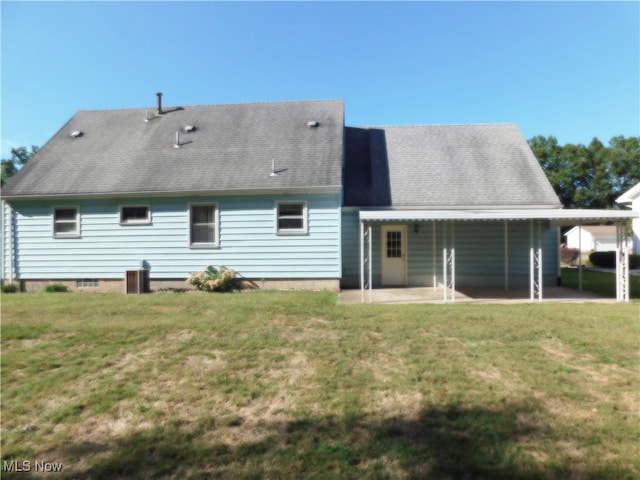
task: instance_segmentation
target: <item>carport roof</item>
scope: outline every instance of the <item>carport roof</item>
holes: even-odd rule
[[[626,210],[580,209],[499,209],[465,210],[444,210],[404,209],[402,210],[360,210],[359,215],[360,221],[369,222],[414,221],[497,221],[548,220],[557,225],[572,225],[579,222],[599,223],[603,222],[628,220],[640,217],[640,213]]]

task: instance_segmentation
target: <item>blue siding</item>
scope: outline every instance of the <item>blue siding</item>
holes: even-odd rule
[[[183,278],[207,265],[223,265],[237,270],[241,277],[257,279],[282,278],[339,278],[341,273],[340,239],[341,235],[339,194],[314,194],[310,195],[271,195],[207,197],[64,201],[46,205],[28,202],[16,203],[17,251],[17,275],[23,279],[123,278],[125,270],[138,268],[143,261],[151,268],[151,278]],[[190,248],[189,243],[189,204],[217,203],[219,210],[219,245],[214,248]],[[276,235],[276,200],[306,201],[308,209],[308,233],[297,235]],[[52,214],[54,207],[74,206],[80,209],[80,238],[53,238]],[[119,209],[120,205],[148,205],[151,210],[151,225],[119,225]]]
[[[456,222],[454,226],[456,258],[456,282],[458,286],[504,286],[505,257],[504,222]],[[418,222],[418,233],[414,232],[416,223],[407,223],[408,282],[410,286],[432,286],[434,269],[433,240],[433,222]],[[529,281],[530,222],[508,222],[508,259],[509,285],[515,287],[527,286]],[[345,211],[343,215],[343,285],[351,287],[358,285],[360,272],[359,227],[357,212]],[[547,285],[555,284],[558,264],[558,250],[556,229],[542,223],[543,273]],[[382,223],[372,223],[373,242],[372,246],[374,286],[380,286],[382,257],[381,246]],[[436,222],[435,260],[436,282],[442,283],[443,258],[442,253],[444,243],[442,222]],[[451,247],[451,232],[449,228],[447,242]]]

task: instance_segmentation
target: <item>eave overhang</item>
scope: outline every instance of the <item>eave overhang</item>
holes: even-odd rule
[[[119,192],[101,193],[78,193],[70,194],[66,193],[54,194],[30,195],[12,195],[2,196],[2,200],[9,202],[22,201],[70,200],[79,199],[110,198],[133,198],[166,197],[205,196],[257,195],[290,194],[306,194],[339,193],[343,190],[341,185],[328,185],[326,186],[292,187],[277,187],[254,189],[233,189],[211,190],[167,191]]]

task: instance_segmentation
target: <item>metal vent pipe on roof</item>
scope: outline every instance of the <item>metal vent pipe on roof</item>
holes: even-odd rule
[[[156,92],[157,98],[157,112],[158,114],[162,114],[162,95],[164,95],[160,92],[158,92],[157,94]]]

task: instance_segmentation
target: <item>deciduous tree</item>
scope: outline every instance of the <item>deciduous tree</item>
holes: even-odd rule
[[[1,177],[0,181],[2,185],[22,167],[26,164],[29,159],[40,149],[36,146],[32,146],[30,151],[24,146],[11,149],[11,157],[8,159],[1,159]]]
[[[529,140],[531,148],[564,206],[568,208],[616,208],[615,199],[627,190],[640,181],[640,137],[631,137],[617,136],[612,138],[607,147],[595,137],[588,146],[571,144],[560,146],[554,136],[536,136]]]

